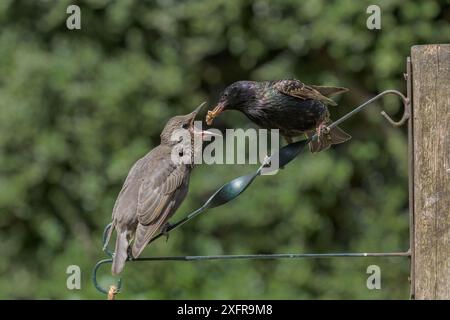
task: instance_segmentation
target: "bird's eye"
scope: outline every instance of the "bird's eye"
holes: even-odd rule
[[[183,129],[188,129],[189,127],[189,123],[184,123],[182,126]]]

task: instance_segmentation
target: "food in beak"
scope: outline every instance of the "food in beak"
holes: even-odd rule
[[[223,109],[223,105],[222,104],[218,104],[212,111],[208,111],[206,118],[206,123],[209,125],[211,125],[215,117],[216,117],[221,113]]]

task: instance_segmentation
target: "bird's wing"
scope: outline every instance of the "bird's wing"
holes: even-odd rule
[[[161,215],[161,217],[152,223],[147,225],[138,224],[136,229],[135,236],[132,248],[132,255],[135,259],[140,255],[145,248],[148,243],[160,230],[164,225],[166,221],[165,217],[169,216],[176,206],[176,200],[172,198],[168,203]]]
[[[178,206],[179,202],[178,195],[188,170],[186,166],[177,166],[171,161],[169,156],[155,158],[144,170],[141,184],[138,195],[138,204],[137,209],[138,223],[132,248],[132,254],[134,258],[138,257],[152,237],[158,233],[168,218]]]
[[[117,212],[118,205],[120,200],[130,184],[130,180],[131,181],[138,175],[143,163],[143,157],[136,162],[130,170],[127,176],[120,192],[116,200],[113,208],[112,215],[113,219],[116,216]]]
[[[186,175],[187,167],[183,165],[177,166],[172,162],[169,156],[167,157],[162,157],[151,163],[144,171],[138,195],[138,201],[137,212],[139,224],[148,225],[153,223],[159,219],[172,199],[174,193],[181,185]]]
[[[334,106],[338,105],[334,101],[328,98],[316,89],[319,87],[309,86],[298,80],[279,80],[274,83],[274,87],[280,92],[287,95],[298,98],[303,100],[310,99],[318,100],[328,105]]]
[[[145,163],[145,157],[137,161],[130,170],[119,194],[115,202],[112,214],[112,226],[110,227],[104,243],[104,247],[107,247],[114,228],[117,232],[116,247],[115,252],[116,252],[112,266],[113,273],[119,273],[122,269],[127,256],[126,251],[127,251],[128,243],[127,234],[136,219],[136,199],[138,192],[138,188],[140,180],[140,174]]]

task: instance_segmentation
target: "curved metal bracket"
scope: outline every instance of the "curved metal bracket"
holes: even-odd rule
[[[96,289],[102,293],[107,294],[109,294],[109,290],[107,290],[100,286],[97,280],[97,272],[100,267],[104,264],[112,263],[113,259],[109,257],[109,259],[100,260],[94,267],[93,269],[92,278],[93,283]],[[120,292],[122,285],[122,280],[123,279],[119,278],[116,286],[116,293]]]
[[[220,206],[236,198],[249,187],[249,186],[261,172],[271,158],[276,155],[279,157],[279,166],[283,167],[296,158],[301,151],[313,140],[317,138],[317,134],[307,139],[295,142],[284,146],[275,153],[265,159],[264,163],[254,173],[236,178],[219,188],[201,207],[189,214],[184,218],[167,228],[164,233],[160,233],[151,239],[150,243],[176,229],[194,218],[208,209]],[[386,90],[365,102],[356,108],[328,126],[330,128],[334,127],[348,119],[365,108],[373,102],[388,94],[395,94],[401,98],[404,106],[404,113],[401,119],[397,122],[391,119],[384,110],[380,113],[394,126],[402,126],[410,116],[410,100],[397,90]],[[99,261],[95,266],[93,270],[92,278],[95,288],[105,294],[111,294],[111,292],[103,288],[98,284],[97,277],[97,272],[100,266],[107,263],[112,263],[114,254],[107,246],[107,243],[112,225],[108,223],[103,233],[103,250],[110,258]],[[334,253],[329,254],[298,254],[266,255],[271,258],[290,257],[328,257],[351,256],[368,256],[368,254],[354,253]],[[129,257],[127,261],[177,260],[205,260],[209,258],[202,256],[195,257],[156,257],[131,259]],[[258,258],[260,255],[247,255],[238,257],[243,259]],[[114,292],[115,293],[119,292],[123,283],[120,278]],[[236,259],[236,256],[209,256],[227,259]],[[378,253],[374,255],[380,255],[385,253]],[[406,253],[401,253],[402,256]],[[396,253],[392,255],[399,255]]]
[[[92,273],[92,280],[94,285],[97,290],[109,296],[111,293],[111,289],[113,286],[111,285],[109,290],[102,288],[99,284],[97,280],[97,274],[98,270],[103,264],[112,263],[114,255],[114,252],[108,248],[108,243],[110,232],[112,227],[112,223],[109,223],[104,229],[102,239],[102,249],[106,255],[110,257],[109,259],[104,259],[99,261],[94,267]],[[122,285],[122,280],[123,279],[119,278],[117,283],[114,287],[115,294],[120,292]]]
[[[410,108],[410,102],[409,98],[405,97],[402,93],[396,90],[387,90],[382,93],[383,95],[388,94],[394,94],[399,96],[402,100],[404,108],[403,116],[402,117],[399,121],[395,121],[383,110],[380,114],[385,117],[391,124],[392,125],[398,127],[404,125],[409,118],[411,113]]]
[[[357,113],[358,113],[364,109],[370,104],[375,101],[388,94],[392,94],[396,95],[400,97],[403,103],[404,108],[404,112],[402,118],[397,122],[392,119],[384,110],[381,113],[391,125],[398,127],[402,125],[409,119],[411,111],[410,110],[410,99],[404,96],[400,91],[391,89],[390,90],[386,90],[380,93],[374,97],[368,100],[336,121],[329,125],[329,129],[330,128],[334,127],[345,121]]]

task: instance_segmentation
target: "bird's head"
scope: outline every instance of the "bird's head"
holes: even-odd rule
[[[222,112],[226,110],[242,110],[246,108],[249,104],[249,102],[255,99],[255,82],[251,81],[239,81],[235,82],[229,86],[222,92],[217,105],[214,109],[208,112],[206,119],[207,124],[211,125],[215,117],[216,117]]]
[[[195,136],[199,136],[202,140],[206,140],[210,136],[215,136],[218,134],[205,130],[199,130],[195,128],[194,123],[196,117],[198,113],[205,104],[203,103],[192,112],[186,115],[176,116],[172,117],[167,123],[164,128],[161,134],[161,143],[166,145],[173,146],[179,143],[183,136],[190,135],[188,136],[192,141]]]

